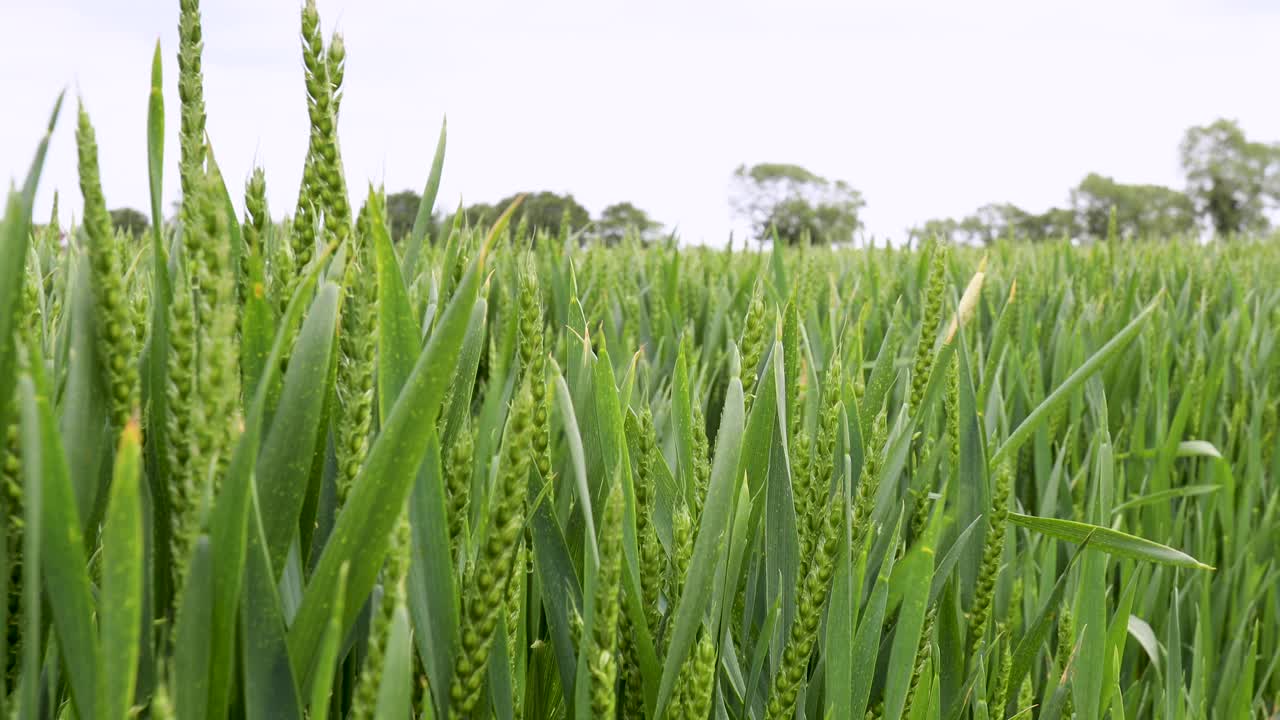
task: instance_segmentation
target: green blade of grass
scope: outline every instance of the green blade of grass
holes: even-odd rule
[[[293,329],[300,320],[305,298],[309,298],[324,261],[333,248],[328,248],[316,258],[291,299],[264,368],[264,375],[258,382],[245,421],[244,428],[235,447],[228,472],[213,506],[210,521],[210,542],[215,549],[212,561],[211,592],[214,596],[208,628],[212,633],[208,672],[209,716],[217,718],[226,714],[231,692],[235,636],[238,625],[236,621],[244,575],[250,516],[251,494],[255,492],[254,478],[268,398],[277,384],[285,345],[293,335]]]
[[[530,523],[535,561],[534,567],[539,583],[546,593],[543,598],[549,633],[562,688],[567,703],[572,697],[576,664],[576,653],[572,636],[571,619],[585,612],[582,595],[582,583],[575,569],[565,537],[549,502],[535,502],[546,483],[540,478],[529,483],[529,496],[531,512]]]
[[[312,467],[311,452],[299,452],[300,447],[309,450],[322,440],[320,422],[322,406],[329,390],[327,379],[334,352],[340,289],[332,283],[326,283],[318,292],[304,321],[290,357],[279,402],[257,460],[255,473],[263,515],[265,548],[274,574],[278,577],[284,567],[285,556],[297,533],[298,520]]]
[[[417,633],[418,653],[429,676],[436,679],[429,686],[439,712],[444,717],[448,709],[448,689],[452,680],[452,664],[456,645],[460,612],[455,584],[454,565],[448,528],[447,507],[439,439],[433,427],[428,438],[426,453],[411,495],[409,512],[413,541],[408,590],[411,614]]]
[[[289,661],[285,639],[286,630],[275,578],[266,550],[262,520],[256,497],[251,497],[250,538],[247,552],[242,611],[240,615],[243,676],[243,698],[246,718],[250,720],[302,719],[301,699]]]
[[[151,231],[154,246],[162,243],[164,221],[162,207],[162,190],[164,143],[164,111],[161,45],[158,37],[152,59],[147,120],[148,184],[152,224]]]
[[[891,649],[884,693],[884,717],[890,720],[898,720],[902,717],[914,668],[914,661],[924,622],[934,568],[934,550],[937,522],[923,540],[916,544],[895,567],[890,582],[890,608],[894,605],[892,597],[899,594],[902,599]]]
[[[730,381],[716,443],[708,493],[691,558],[687,583],[675,609],[669,644],[656,704],[656,716],[661,718],[669,703],[679,669],[693,644],[695,634],[713,590],[714,568],[723,540],[738,482],[737,470],[742,440],[743,418],[743,393],[740,379]]]
[[[377,276],[378,314],[378,394],[379,424],[385,424],[396,398],[412,370],[414,361],[421,347],[420,335],[410,299],[392,243],[381,217],[374,215],[371,226]]]
[[[213,622],[213,594],[214,584],[210,541],[207,535],[202,535],[195,541],[174,628],[173,677],[170,688],[177,717],[204,720],[207,716],[211,666],[211,630]]]
[[[1039,611],[1024,633],[1013,651],[1008,688],[1020,688],[1024,677],[1030,672],[1036,655],[1042,650],[1043,646],[1055,624],[1062,597],[1065,591],[1070,570],[1081,556],[1085,549],[1092,541],[1092,537],[1086,537],[1077,548],[1055,583],[1051,591],[1043,602]]]
[[[339,572],[335,601],[331,609],[331,614],[326,625],[317,658],[316,680],[312,688],[309,705],[309,717],[313,720],[326,720],[330,704],[332,685],[339,656],[340,647],[342,640],[342,621],[347,573],[347,567],[343,566]]]
[[[882,565],[853,640],[851,699],[851,717],[862,717],[866,709],[875,679],[877,659],[888,602],[890,583],[895,567],[895,555],[889,554]],[[901,527],[899,522],[891,536],[891,546],[897,546]]]
[[[340,568],[350,562],[344,628],[351,627],[367,593],[372,589],[390,540],[390,533],[407,499],[427,447],[430,429],[434,425],[448,380],[454,370],[457,357],[478,292],[486,252],[483,248],[470,266],[407,379],[384,426],[372,446],[306,588],[289,636],[290,656],[305,688],[311,686],[314,660]]]
[[[149,190],[152,221],[151,229],[150,306],[147,335],[140,363],[141,388],[144,426],[148,429],[144,447],[152,507],[151,544],[153,556],[152,591],[152,608],[170,607],[171,530],[169,488],[164,478],[170,478],[166,452],[168,434],[165,420],[168,406],[167,387],[168,320],[170,289],[168,258],[164,245],[164,226],[162,206],[162,186],[164,143],[164,108],[160,44],[158,38],[153,56],[147,119],[147,141]]]
[[[27,485],[41,485],[41,574],[58,640],[58,651],[66,665],[73,703],[82,717],[98,717],[100,650],[89,577],[86,568],[87,557],[68,467],[60,436],[54,424],[47,387],[41,371],[43,362],[37,354],[30,362],[31,370],[20,378],[22,453]],[[38,642],[39,634],[28,637],[28,642]]]
[[[1051,537],[1073,543],[1081,543],[1089,538],[1089,548],[1117,556],[1181,567],[1209,570],[1213,568],[1178,550],[1152,541],[1112,529],[1075,521],[1053,518],[1045,518],[1011,512],[1009,518],[1011,522]]]
[[[419,255],[426,236],[440,183],[447,139],[447,118],[442,123],[430,172],[415,218],[404,257],[404,280],[406,284],[411,283],[413,279],[412,275],[417,269]]]
[[[102,538],[102,583],[100,611],[101,622],[103,697],[101,708],[104,719],[125,720],[130,716],[142,639],[143,551],[143,530],[141,500],[139,489],[141,470],[141,431],[135,419],[124,430],[116,459]]]
[[[1122,351],[1141,329],[1148,318],[1160,304],[1163,295],[1158,296],[1127,325],[1067,378],[1027,416],[990,457],[987,466],[994,468],[1019,449],[1042,423],[1047,422],[1053,411],[1070,400],[1073,394],[1091,377]]]
[[[386,663],[380,683],[375,716],[378,720],[394,720],[411,717],[412,683],[412,632],[407,610],[401,603],[394,610],[386,653]]]

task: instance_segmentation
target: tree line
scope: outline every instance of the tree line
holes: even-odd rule
[[[1188,128],[1179,146],[1180,163],[1185,176],[1185,190],[1156,185],[1126,184],[1096,173],[1088,174],[1069,194],[1069,206],[1034,214],[1009,203],[988,204],[963,219],[942,218],[929,221],[912,230],[912,236],[933,236],[986,244],[1001,236],[1036,241],[1051,239],[1153,238],[1198,236],[1205,229],[1220,237],[1265,233],[1272,228],[1271,212],[1280,204],[1280,144],[1251,141],[1235,121],[1220,119],[1208,125]]]
[[[1054,239],[1159,238],[1196,236],[1206,229],[1219,237],[1265,233],[1272,228],[1271,212],[1280,206],[1280,144],[1251,141],[1234,120],[1222,119],[1186,130],[1178,150],[1186,184],[1183,190],[1157,185],[1124,183],[1094,172],[1069,191],[1067,205],[1036,213],[1009,203],[990,203],[961,218],[934,218],[908,230],[908,240],[932,237],[972,244],[989,244],[1001,237],[1035,242]],[[862,218],[866,203],[861,193],[844,180],[830,180],[795,164],[764,163],[736,168],[729,199],[732,212],[758,242],[851,243],[864,226]],[[595,217],[571,195],[544,191],[528,193],[512,221],[556,235],[614,244],[632,234],[644,243],[662,236],[664,225],[630,202],[614,202]],[[429,236],[437,237],[454,222],[456,212],[472,225],[492,222],[517,196],[513,194],[494,203],[475,203],[430,216]],[[396,240],[410,233],[422,198],[411,189],[388,195],[386,206],[390,231]],[[147,215],[131,208],[120,208],[110,213],[118,230],[138,235],[148,229]]]
[[[1033,241],[1066,238],[1074,239],[1194,237],[1206,230],[1221,238],[1264,233],[1272,229],[1271,213],[1280,203],[1280,144],[1251,141],[1234,120],[1220,119],[1210,124],[1188,128],[1179,146],[1179,159],[1185,178],[1185,188],[1181,190],[1158,185],[1129,184],[1092,172],[1069,192],[1068,205],[1033,214],[1010,203],[988,204],[962,219],[944,218],[931,220],[911,230],[912,238],[936,236],[957,241],[986,244],[1001,236]]]
[[[618,202],[605,207],[596,218],[570,194],[542,191],[523,193],[525,198],[511,219],[512,226],[523,224],[554,236],[577,235],[581,241],[592,240],[612,245],[621,242],[630,232],[643,242],[651,241],[662,234],[663,224],[653,219],[648,213],[629,202]],[[486,225],[495,221],[520,193],[516,193],[492,203],[475,203],[461,207],[449,213],[437,213],[431,216],[428,231],[430,237],[438,237],[455,222],[455,214],[461,212],[461,220],[473,225]],[[396,239],[407,236],[414,224],[422,197],[412,190],[405,190],[387,196],[388,229]]]

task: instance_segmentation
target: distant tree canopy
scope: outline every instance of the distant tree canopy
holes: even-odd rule
[[[607,206],[594,222],[589,212],[571,195],[542,191],[525,193],[525,198],[512,217],[511,227],[519,227],[523,222],[532,231],[541,231],[557,237],[567,228],[568,232],[577,232],[593,226],[589,238],[612,244],[620,241],[633,230],[643,242],[651,240],[664,227],[642,209],[629,202],[620,202]],[[398,241],[409,235],[415,222],[421,197],[411,189],[388,195],[386,205],[390,231],[394,240]],[[492,203],[479,202],[461,207],[463,218],[473,226],[484,226],[495,222],[501,214],[518,197],[518,192]],[[438,239],[441,228],[448,228],[453,222],[454,212],[432,215],[428,225],[429,237]]]
[[[529,192],[512,217],[512,227],[518,226],[522,223],[527,223],[531,230],[543,230],[553,235],[559,235],[566,230],[573,232],[580,230],[590,223],[590,213],[570,194],[561,195],[551,192],[543,191],[538,193]],[[514,194],[499,201],[491,210],[492,215],[487,221],[492,223],[510,205],[515,202],[518,195]],[[561,227],[565,221],[569,224],[567,228]]]
[[[1181,163],[1187,178],[1187,191],[1199,213],[1207,217],[1216,233],[1223,236],[1244,232],[1261,232],[1269,228],[1268,206],[1280,202],[1280,145],[1249,141],[1235,121],[1220,119],[1210,125],[1193,127],[1186,132],[1180,147]]]
[[[841,180],[828,180],[797,165],[766,163],[749,167],[742,165],[735,170],[731,204],[736,214],[750,225],[755,237],[762,240],[769,238],[772,232],[776,232],[779,240],[788,244],[797,244],[807,237],[814,243],[837,243],[851,241],[855,232],[863,226],[859,214],[865,204],[862,194]]]
[[[1070,193],[1077,223],[1084,235],[1094,238],[1106,238],[1111,214],[1114,208],[1117,234],[1122,238],[1185,236],[1196,231],[1196,217],[1194,205],[1188,196],[1178,191],[1158,185],[1126,185],[1097,174],[1090,174]]]
[[[1187,179],[1186,192],[1158,185],[1122,183],[1093,172],[1070,191],[1070,206],[1035,214],[1008,203],[988,204],[963,219],[940,218],[928,221],[908,231],[912,239],[934,236],[958,242],[989,244],[1001,236],[1032,241],[1066,238],[1105,239],[1111,235],[1113,216],[1115,236],[1120,239],[1161,238],[1194,235],[1206,226],[1220,236],[1265,232],[1272,226],[1268,213],[1280,205],[1280,145],[1249,141],[1235,121],[1220,119],[1209,125],[1188,128],[1180,147],[1181,162]]]
[[[421,203],[421,195],[411,190],[405,190],[386,196],[386,211],[388,219],[388,230],[393,241],[397,242],[408,236],[412,229]],[[436,217],[432,217],[433,223]]]
[[[118,232],[124,232],[134,237],[140,236],[149,230],[150,224],[148,217],[142,212],[132,208],[125,207],[114,209],[109,212],[113,228]]]
[[[606,207],[595,222],[595,234],[604,244],[612,245],[621,242],[629,232],[635,231],[641,241],[650,241],[662,230],[662,224],[653,220],[647,213],[629,202],[619,202]]]
[[[526,197],[511,218],[510,226],[514,228],[524,223],[532,230],[541,230],[555,236],[561,233],[563,223],[567,221],[570,233],[580,230],[590,224],[590,213],[570,194],[561,195],[553,192],[525,192]],[[494,203],[474,203],[463,208],[464,218],[473,225],[488,225],[496,221],[504,210],[515,201],[520,193],[514,193]],[[443,219],[442,224],[452,224],[451,214]]]
[[[1117,237],[1121,239],[1162,238],[1195,234],[1197,228],[1194,205],[1188,196],[1176,190],[1158,185],[1134,185],[1119,183],[1110,178],[1092,172],[1070,191],[1070,208],[1049,208],[1044,213],[1032,213],[1009,203],[996,203],[985,205],[961,220],[946,218],[931,220],[910,231],[912,239],[923,239],[934,236],[951,241],[987,245],[1000,238],[1038,242],[1068,238],[1102,240],[1108,237],[1111,214],[1115,212]]]

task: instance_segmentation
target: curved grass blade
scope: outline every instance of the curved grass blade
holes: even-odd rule
[[[1074,543],[1082,543],[1088,538],[1090,548],[1102,551],[1112,555],[1180,567],[1209,570],[1213,568],[1178,550],[1152,541],[1112,529],[1075,521],[1052,518],[1045,518],[1010,512],[1009,520],[1018,525],[1058,539]]]
[[[956,538],[938,563],[933,575],[928,604],[933,605],[941,594],[948,578],[960,559],[982,517],[980,516],[972,521]]]
[[[1159,305],[1164,296],[1162,292],[1127,325],[1069,376],[1027,416],[991,456],[988,462],[988,467],[995,468],[1025,443],[1042,423],[1047,422],[1054,410],[1070,399],[1075,391],[1114,357],[1119,354],[1138,333],[1147,319]]]
[[[419,206],[411,232],[408,246],[405,251],[403,268],[405,284],[410,284],[413,279],[412,274],[416,273],[419,255],[428,230],[440,182],[447,138],[447,118],[443,120],[430,172]]]
[[[1138,496],[1119,504],[1112,509],[1112,514],[1116,515],[1126,510],[1185,497],[1194,497],[1214,493],[1223,488],[1219,485],[1190,485]]]

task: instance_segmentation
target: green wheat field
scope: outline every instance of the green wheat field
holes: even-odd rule
[[[165,93],[157,46],[149,105],[152,228],[137,238],[113,230],[98,175],[98,139],[86,109],[59,100],[48,123],[76,122],[83,221],[66,231],[33,204],[49,136],[39,146],[26,181],[9,192],[0,233],[0,569],[3,620],[0,716],[19,718],[483,718],[857,719],[1274,718],[1280,711],[1280,346],[1280,246],[1269,240],[996,244],[983,250],[930,241],[917,250],[787,247],[752,253],[629,239],[611,247],[520,223],[517,202],[491,227],[464,221],[427,233],[445,155],[443,130],[413,233],[391,238],[380,189],[352,208],[336,135],[345,53],[339,37],[325,43],[314,4],[300,14],[311,143],[296,207],[284,223],[272,222],[260,170],[240,189],[224,182],[204,133],[199,7],[181,0],[178,94]],[[174,223],[160,215],[164,103],[181,104],[180,210]]]

